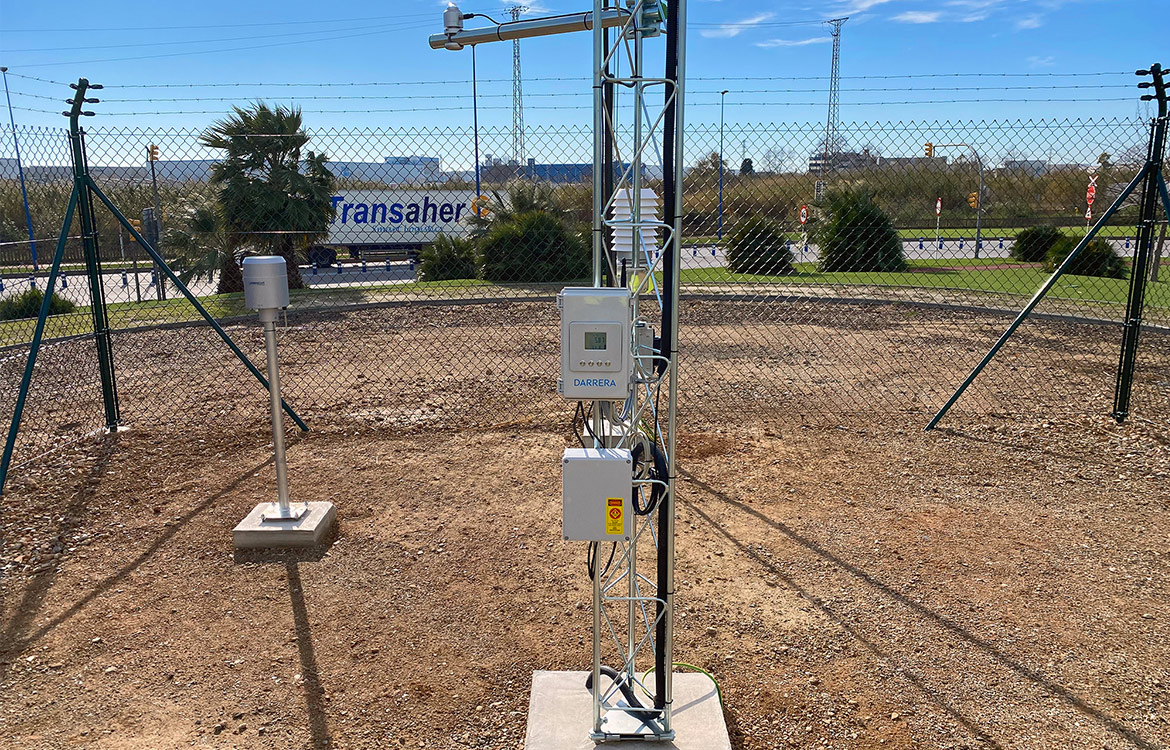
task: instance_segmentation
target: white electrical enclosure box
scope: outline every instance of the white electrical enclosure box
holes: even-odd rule
[[[561,375],[558,381],[558,392],[566,398],[574,400],[617,400],[626,398],[630,391],[631,351],[632,347],[630,293],[624,288],[569,287],[562,290],[557,299],[561,312]]]
[[[285,259],[280,256],[254,256],[243,259],[242,273],[245,296],[245,305],[250,309],[256,310],[273,309],[282,309],[289,306],[289,294]]]
[[[632,535],[633,522],[632,503],[633,464],[630,451],[625,449],[593,448],[569,448],[564,451],[562,463],[562,526],[564,539],[571,541],[628,541]]]

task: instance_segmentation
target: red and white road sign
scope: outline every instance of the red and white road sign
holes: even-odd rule
[[[936,200],[936,217],[941,215],[942,204],[941,197]]]
[[[1086,201],[1089,206],[1093,204],[1095,197],[1097,176],[1092,176],[1087,188]]]
[[[800,208],[799,219],[802,226],[806,224],[808,219],[808,210],[806,205],[802,205]]]
[[[1085,216],[1086,222],[1091,221],[1092,215],[1092,210],[1091,205],[1087,208]]]

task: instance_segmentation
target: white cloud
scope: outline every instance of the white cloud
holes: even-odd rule
[[[1029,15],[1021,18],[1016,21],[1015,27],[1020,30],[1027,29],[1035,29],[1040,27],[1043,22],[1042,18],[1038,15]]]
[[[950,0],[946,5],[952,7],[960,7],[969,8],[975,10],[985,10],[1003,4],[1005,0]]]
[[[700,30],[700,36],[711,38],[729,38],[734,37],[754,27],[775,17],[775,13],[767,12],[750,17],[737,22],[722,24],[715,28]]]
[[[1054,56],[1046,56],[1042,57],[1038,56],[1030,56],[1025,60],[1033,67],[1051,67],[1054,63]]]
[[[799,40],[775,39],[757,43],[756,46],[763,48],[786,47],[794,47],[827,42],[831,41],[831,37],[825,36],[821,37],[816,37]]]
[[[934,23],[939,21],[941,14],[940,12],[912,11],[907,11],[893,17],[892,20],[903,23],[920,24]]]
[[[839,15],[852,15],[892,1],[894,0],[852,0],[843,4],[840,10],[833,12]]]

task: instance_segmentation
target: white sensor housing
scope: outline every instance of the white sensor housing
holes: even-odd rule
[[[464,27],[463,20],[463,12],[451,1],[443,13],[444,32],[448,39],[445,47],[450,50],[457,50],[462,49],[463,45],[453,40],[452,37],[462,31]]]
[[[279,256],[256,256],[244,258],[242,272],[246,306],[251,309],[261,311],[275,311],[288,307],[289,303],[289,294],[285,259]]]

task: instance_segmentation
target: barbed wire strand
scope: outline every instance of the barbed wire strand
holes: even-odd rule
[[[278,87],[299,88],[361,87],[370,86],[410,86],[469,85],[470,79],[437,81],[378,81],[356,82],[225,82],[203,83],[146,83],[106,84],[106,89],[125,88],[145,88],[149,89],[178,88]],[[1133,76],[1133,71],[1090,71],[1061,73],[1055,72],[1002,73],[976,72],[842,76],[841,81],[860,80],[903,80],[949,78],[1073,78],[1119,76]],[[827,80],[829,76],[692,76],[688,80],[697,81],[794,81]],[[524,83],[588,81],[586,77],[538,76],[524,79]],[[66,86],[70,83],[17,72],[9,70],[9,76],[55,85]],[[480,78],[477,83],[512,83],[512,78]]]

